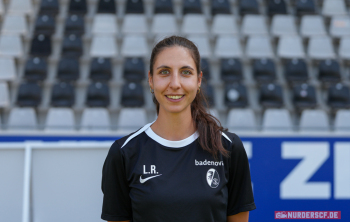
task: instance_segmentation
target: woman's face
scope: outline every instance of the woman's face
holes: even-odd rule
[[[190,109],[190,105],[195,98],[201,82],[202,73],[198,75],[194,61],[188,49],[178,46],[175,46],[163,49],[157,56],[153,66],[153,77],[149,74],[149,84],[152,89],[154,89],[154,94],[159,104],[159,112],[163,111],[171,113],[179,113]]]

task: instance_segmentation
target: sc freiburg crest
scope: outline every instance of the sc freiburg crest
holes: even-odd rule
[[[211,188],[215,188],[218,187],[219,183],[220,183],[220,179],[219,174],[215,169],[212,168],[207,171],[206,177],[208,184]]]

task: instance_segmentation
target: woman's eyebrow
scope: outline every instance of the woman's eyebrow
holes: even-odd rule
[[[162,65],[157,68],[156,69],[164,68],[171,69],[170,67],[165,65]]]
[[[194,70],[192,67],[188,66],[184,66],[180,68],[183,69],[189,69]]]

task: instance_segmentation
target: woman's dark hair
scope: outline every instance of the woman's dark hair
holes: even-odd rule
[[[223,147],[221,138],[221,134],[223,131],[227,131],[227,129],[223,128],[219,120],[207,112],[208,103],[202,89],[196,96],[194,100],[191,105],[191,114],[196,126],[197,131],[199,134],[199,143],[203,149],[209,152],[217,159],[218,152],[227,157],[229,154],[227,150]],[[189,50],[193,59],[195,63],[198,74],[199,75],[201,70],[200,55],[198,49],[194,43],[187,39],[183,37],[177,36],[171,36],[162,40],[155,45],[152,51],[150,62],[150,75],[153,76],[153,67],[157,56],[160,52],[166,48],[177,46],[183,47]],[[157,114],[159,114],[159,104],[154,95],[153,98],[153,102],[156,104]]]

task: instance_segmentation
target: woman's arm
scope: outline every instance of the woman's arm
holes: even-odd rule
[[[227,222],[248,222],[249,216],[249,211],[245,211],[247,212],[241,212],[237,214],[233,215],[227,217]]]

